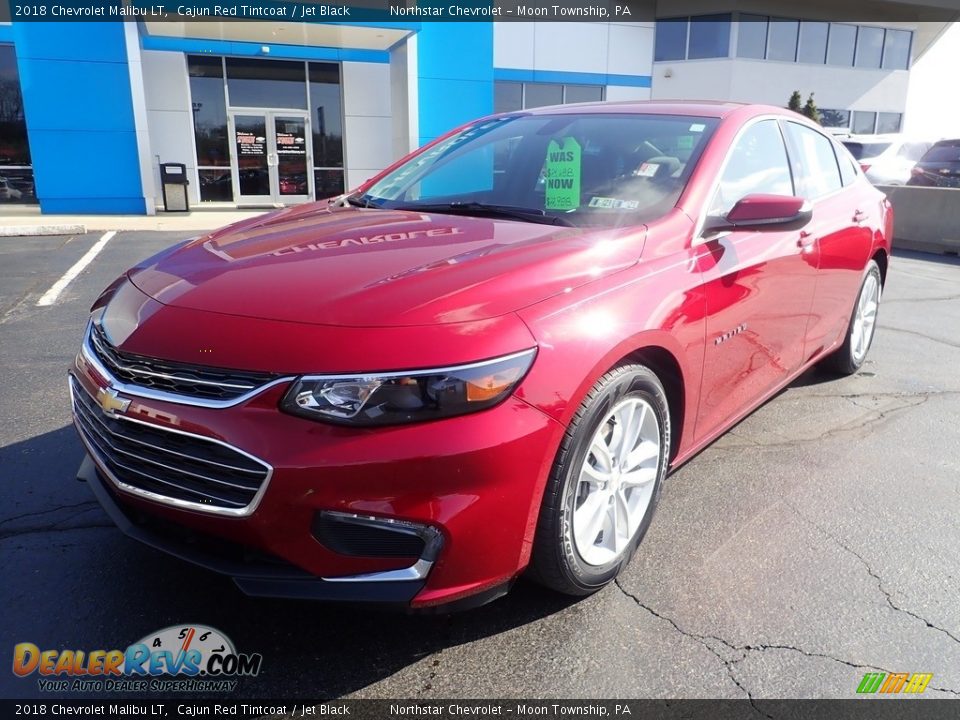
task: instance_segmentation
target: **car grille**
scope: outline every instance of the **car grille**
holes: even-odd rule
[[[251,505],[271,473],[270,467],[246,454],[215,441],[126,418],[107,415],[94,399],[71,377],[74,415],[79,431],[94,451],[97,459],[118,481],[132,488],[166,499],[192,503],[210,509],[227,509],[240,514]]]
[[[96,323],[90,323],[90,346],[98,359],[119,381],[133,385],[190,397],[214,400],[229,400],[237,398],[271,382],[279,376],[272,374],[213,368],[153,359],[120,351],[111,344],[101,326]]]

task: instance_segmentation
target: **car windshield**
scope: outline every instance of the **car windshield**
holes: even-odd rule
[[[480,121],[419,154],[369,187],[364,195],[351,201],[371,207],[415,209],[482,215],[499,215],[518,220],[582,226],[618,226],[645,222],[666,214],[677,202],[718,120],[713,118],[643,114],[582,114],[510,115]]]
[[[892,143],[886,142],[842,142],[856,160],[867,158],[877,157],[889,148]]]
[[[921,160],[922,163],[955,163],[960,162],[960,141],[951,141],[950,143],[936,144],[925,154]]]

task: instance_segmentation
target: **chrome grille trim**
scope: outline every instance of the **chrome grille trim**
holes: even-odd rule
[[[187,381],[191,384],[197,384],[248,391],[260,387],[255,384],[241,384],[204,380],[197,378],[187,378],[183,376],[140,369],[127,364],[121,364],[119,360],[113,359],[112,356],[119,354],[112,348],[106,348],[95,327],[91,323],[90,339],[95,352],[99,358],[110,357],[113,365],[122,367],[123,371],[137,375],[183,381]]]
[[[81,354],[84,360],[116,390],[125,395],[184,405],[217,409],[229,408],[243,403],[277,385],[293,381],[296,376],[284,376],[262,385],[258,386],[247,392],[232,398],[219,400],[174,393],[128,383],[118,378],[99,358],[93,346],[92,335],[92,323],[90,321],[81,348]]]
[[[165,505],[211,514],[235,517],[248,516],[255,511],[266,491],[273,473],[272,465],[232,445],[213,438],[170,428],[121,415],[107,415],[100,410],[95,401],[71,374],[68,380],[74,423],[87,450],[96,462],[99,470],[121,491]],[[262,478],[251,478],[249,486],[213,478],[130,452],[117,449],[114,443],[117,437],[125,441],[138,442],[133,437],[112,430],[98,413],[114,420],[148,428],[153,431],[188,437],[201,442],[216,445],[243,456],[263,470],[254,470],[217,462],[150,444],[142,443],[153,450],[200,463],[209,462],[235,472],[262,473]],[[149,482],[174,489],[179,493],[207,499],[222,504],[218,505],[167,495],[135,485],[136,477],[120,478],[113,468],[121,473],[144,478]],[[189,477],[192,484],[179,484],[172,478],[163,478],[125,462],[126,457]],[[229,485],[232,491],[250,493],[252,498],[243,502],[237,499],[216,494],[216,488]],[[202,483],[215,484],[216,487],[203,487]],[[118,459],[116,452],[124,456]],[[83,401],[81,394],[89,400]]]

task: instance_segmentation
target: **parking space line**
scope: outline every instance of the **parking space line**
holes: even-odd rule
[[[71,267],[46,291],[36,303],[37,307],[52,305],[73,279],[83,271],[116,233],[116,231],[108,231]]]

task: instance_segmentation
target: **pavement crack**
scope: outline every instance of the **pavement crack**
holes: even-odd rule
[[[55,512],[62,510],[71,510],[79,508],[93,507],[97,505],[96,500],[88,500],[82,502],[69,505],[63,505],[43,510],[30,512],[6,518],[0,519],[0,526],[18,520],[46,515]]]
[[[755,711],[759,714],[772,720],[772,716],[763,711],[755,704],[755,700],[752,694],[736,676],[732,667],[746,657],[744,650],[715,635],[705,635],[685,630],[673,619],[660,613],[644,603],[634,594],[625,589],[618,579],[613,582],[622,594],[634,601],[638,607],[642,608],[655,618],[668,623],[679,633],[685,637],[695,640],[702,645],[722,663],[730,680],[746,697]],[[724,656],[710,641],[715,642],[740,655],[733,659]]]
[[[826,440],[852,433],[867,430],[889,418],[906,411],[912,410],[925,404],[929,398],[929,394],[912,394],[907,397],[917,398],[917,402],[910,402],[882,410],[868,407],[859,403],[855,400],[859,395],[840,396],[856,407],[868,410],[866,414],[848,423],[825,430],[816,436],[782,441],[778,440],[767,442],[750,439],[748,442],[732,443],[711,446],[710,450],[724,452],[739,451],[752,448],[773,449],[780,448],[792,448],[805,445],[818,444]],[[741,434],[740,439],[746,439]]]
[[[898,604],[894,599],[893,593],[886,588],[882,578],[865,558],[835,535],[824,528],[807,516],[788,500],[784,500],[785,504],[789,507],[802,519],[815,529],[857,560],[876,583],[878,589],[883,596],[888,606],[896,612],[904,614],[922,622],[929,628],[940,632],[956,643],[960,644],[960,638],[949,630],[933,623],[919,614]]]
[[[960,343],[954,342],[933,336],[914,330],[899,328],[885,325],[881,328],[886,331],[896,332],[910,335],[922,338],[936,343],[945,345],[949,347],[960,349]]]
[[[960,299],[960,295],[954,295],[930,297],[906,298],[897,298],[893,299],[885,298],[883,300],[883,305],[888,305],[898,303],[922,303],[948,301]]]
[[[614,583],[622,594],[634,601],[638,606],[654,617],[669,624],[681,635],[699,642],[723,663],[730,679],[747,697],[753,709],[758,713],[768,718],[772,717],[757,706],[753,695],[734,674],[733,666],[743,662],[751,652],[780,651],[794,652],[810,658],[823,659],[835,662],[857,670],[886,672],[888,675],[894,671],[875,665],[855,662],[824,653],[810,651],[794,645],[779,643],[753,643],[738,645],[718,636],[702,634],[684,629],[672,618],[659,612],[643,602],[634,594],[624,588],[619,579],[615,579]],[[708,641],[714,641],[740,656],[732,659],[724,658]],[[929,685],[931,689],[960,697],[960,691]]]
[[[40,526],[28,527],[4,532],[0,532],[0,542],[11,538],[34,534],[64,533],[79,530],[105,528],[115,528],[116,526],[111,523],[89,523],[91,524],[64,526],[66,527],[50,526]]]

